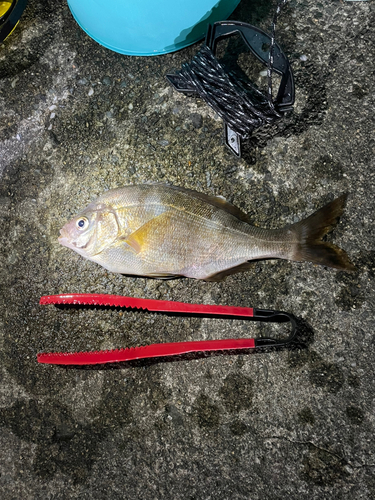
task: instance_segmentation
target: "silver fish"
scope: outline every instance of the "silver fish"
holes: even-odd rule
[[[101,265],[112,272],[158,278],[169,278],[179,276],[208,280],[217,280],[228,274],[247,268],[251,260],[273,258],[286,259],[294,261],[307,261],[348,271],[355,269],[345,252],[333,244],[322,241],[322,237],[332,229],[343,211],[346,199],[345,194],[325,206],[301,222],[276,230],[263,229],[250,225],[246,214],[223,199],[202,194],[191,190],[164,184],[145,184],[129,186],[108,191],[91,203],[61,229],[58,243],[75,251],[84,257]]]

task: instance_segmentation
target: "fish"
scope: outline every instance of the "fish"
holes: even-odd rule
[[[251,225],[249,218],[245,213],[219,196],[211,196],[181,187],[166,184],[154,183],[127,186],[106,191],[62,227],[58,241],[62,245],[75,251],[83,257],[100,265],[111,272],[129,275],[163,279],[183,277],[212,281],[218,281],[226,276],[249,268],[251,261],[263,259],[285,259],[293,261],[306,261],[346,271],[355,271],[354,267],[344,250],[322,239],[337,223],[344,210],[347,194],[342,195],[303,220],[280,229],[266,229]]]

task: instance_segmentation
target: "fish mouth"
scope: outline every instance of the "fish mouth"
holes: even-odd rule
[[[58,243],[63,246],[71,249],[79,253],[81,253],[81,251],[85,251],[85,250],[90,242],[90,240],[86,242],[74,241],[69,233],[69,227],[68,230],[64,227],[60,230],[60,235],[58,238]]]
[[[59,244],[63,246],[67,247],[69,246],[69,242],[67,238],[63,236],[60,236],[58,239]]]
[[[58,241],[60,245],[70,248],[74,245],[68,238],[65,231],[64,232],[64,228],[60,229],[60,236],[58,237]]]

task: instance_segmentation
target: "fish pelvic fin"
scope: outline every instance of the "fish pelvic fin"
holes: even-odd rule
[[[296,234],[298,242],[295,249],[293,260],[300,261],[308,261],[325,266],[347,271],[356,271],[355,267],[350,261],[348,256],[345,251],[333,244],[322,240],[322,238],[332,230],[337,223],[339,218],[342,214],[346,203],[347,192],[320,209],[307,218],[291,226],[288,228]]]

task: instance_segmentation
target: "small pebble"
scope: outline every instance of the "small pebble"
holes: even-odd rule
[[[206,171],[206,181],[207,187],[210,187],[211,185],[211,176],[209,171]]]
[[[92,88],[90,88],[88,92],[88,96],[92,96],[94,92],[94,89]]]
[[[193,127],[198,129],[202,127],[203,121],[203,119],[201,115],[197,113],[194,113],[190,115],[190,119],[192,123]]]

